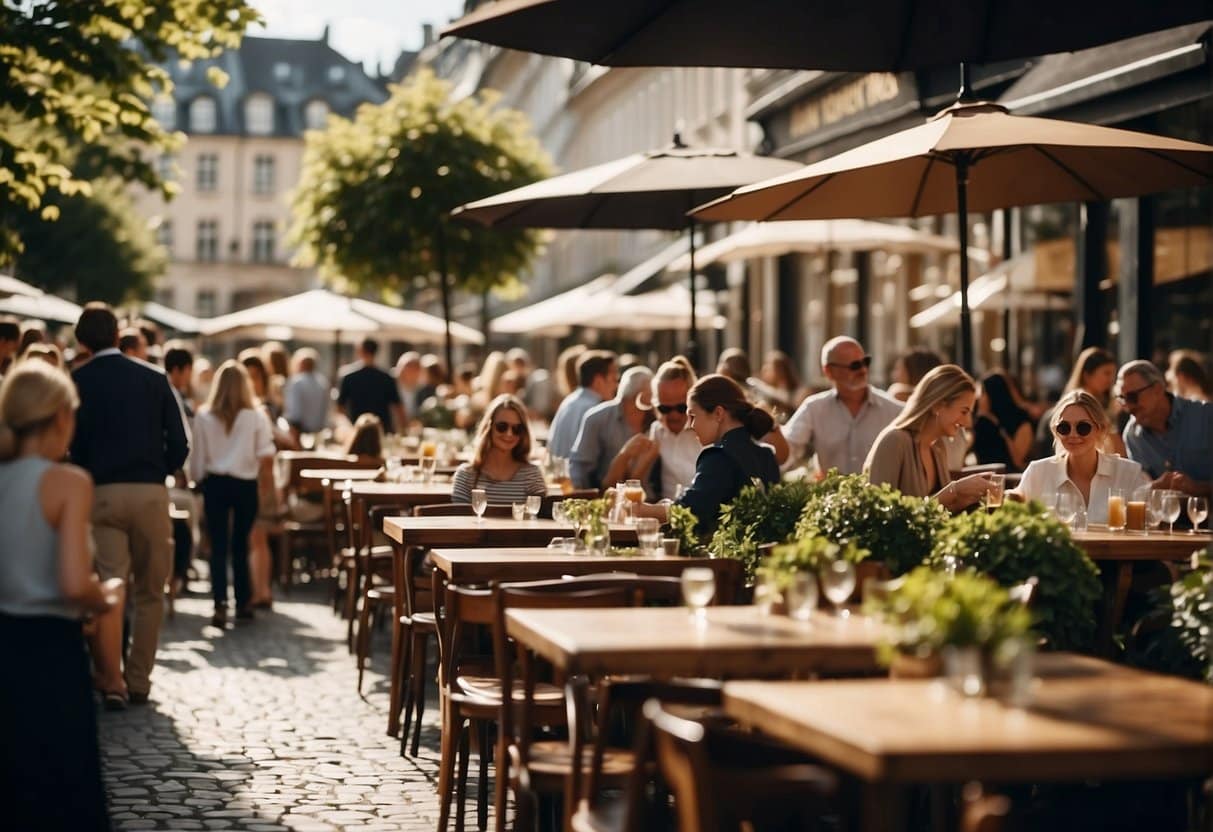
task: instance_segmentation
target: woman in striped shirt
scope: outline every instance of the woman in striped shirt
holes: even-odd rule
[[[489,504],[508,504],[524,500],[529,495],[542,495],[546,493],[546,486],[539,468],[528,461],[531,449],[531,441],[525,407],[519,399],[509,395],[500,395],[491,402],[479,425],[474,443],[474,456],[472,462],[462,464],[455,472],[451,499],[456,503],[470,503],[472,489],[485,489]]]

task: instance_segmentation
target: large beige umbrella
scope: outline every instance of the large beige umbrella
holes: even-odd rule
[[[1102,201],[1183,187],[1208,186],[1213,180],[1213,146],[1112,128],[1049,119],[1013,116],[1000,106],[983,103],[959,103],[920,126],[910,128],[801,169],[796,173],[737,189],[731,194],[693,212],[703,220],[788,220],[917,216],[956,212],[959,216],[961,264],[961,363],[970,366],[972,335],[968,297],[967,212],[1064,201]]]
[[[31,296],[37,296],[43,294],[43,290],[9,275],[0,274],[0,296],[20,295]]]

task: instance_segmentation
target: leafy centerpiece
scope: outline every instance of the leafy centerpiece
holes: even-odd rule
[[[679,553],[685,557],[694,557],[701,556],[707,549],[703,539],[697,534],[698,519],[695,514],[690,508],[676,504],[671,504],[668,509],[667,525],[671,536],[679,539]]]
[[[579,536],[584,531],[586,546],[593,551],[609,551],[610,545],[608,516],[610,509],[610,501],[604,497],[595,499],[566,499],[561,502],[561,506],[567,519],[573,524]]]
[[[794,532],[802,510],[816,486],[807,480],[792,480],[765,487],[758,485],[745,486],[732,502],[722,507],[718,524],[710,541],[709,548],[713,556],[737,559],[744,565],[746,581],[753,581],[760,558],[760,545],[787,542]]]
[[[758,581],[780,593],[784,592],[791,583],[793,576],[799,572],[818,572],[833,561],[840,559],[856,564],[869,557],[870,552],[858,546],[852,540],[839,544],[820,536],[808,538],[802,538],[789,543],[775,546],[769,555],[755,569]]]

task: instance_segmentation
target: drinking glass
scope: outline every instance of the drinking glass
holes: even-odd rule
[[[662,554],[666,557],[678,557],[680,552],[680,539],[676,537],[662,537],[661,542]]]
[[[985,691],[985,677],[981,650],[976,647],[966,647],[948,646],[942,650],[946,677],[950,686],[967,697],[981,696]]]
[[[1174,522],[1180,517],[1180,498],[1178,493],[1174,491],[1166,491],[1162,501],[1162,518],[1169,523],[1169,527],[1168,534],[1174,535]]]
[[[1056,491],[1047,491],[1042,493],[1039,499],[1040,501],[1050,513],[1056,515],[1057,501],[1057,497],[1058,495]]]
[[[821,586],[827,598],[835,608],[835,613],[840,617],[847,617],[850,612],[841,606],[849,599],[855,589],[857,577],[856,569],[854,564],[844,559],[840,559],[831,562],[822,569],[821,576]]]
[[[549,549],[563,549],[565,538],[563,537],[553,537],[549,542],[546,548]]]
[[[1058,493],[1057,502],[1057,515],[1059,520],[1072,528],[1075,520],[1081,507],[1081,499],[1080,495],[1072,491],[1066,490]]]
[[[553,502],[552,511],[552,516],[554,521],[561,525],[568,524],[569,520],[562,501]]]
[[[471,490],[471,506],[479,522],[483,522],[483,516],[488,503],[486,490],[480,488]]]
[[[819,595],[817,578],[811,571],[799,571],[792,575],[791,581],[786,590],[786,601],[788,614],[799,621],[808,622],[817,607]]]
[[[987,479],[989,484],[984,498],[984,502],[987,510],[992,510],[1001,506],[1004,500],[1005,479],[1005,475],[1001,473],[992,473],[987,475]]]
[[[715,576],[712,569],[705,567],[690,567],[683,570],[681,574],[681,588],[684,601],[697,619],[702,620],[706,619],[706,613],[704,609],[711,601],[715,594]]]
[[[1150,527],[1158,526],[1160,529],[1164,519],[1163,502],[1167,492],[1167,489],[1154,489],[1149,492],[1148,499],[1148,504],[1149,512],[1152,518],[1149,522]]]
[[[527,507],[525,501],[517,501],[511,503],[511,512],[512,518],[516,521],[523,521],[526,517],[526,511]]]
[[[536,519],[540,511],[542,503],[542,498],[538,495],[529,495],[526,499],[525,508],[528,519]]]
[[[1107,527],[1110,532],[1116,532],[1123,531],[1126,526],[1126,500],[1124,491],[1120,489],[1110,489],[1107,501]]]
[[[659,548],[661,544],[660,523],[656,518],[642,518],[636,518],[634,525],[638,538],[638,544],[642,553],[650,553]]]
[[[1191,534],[1197,534],[1199,531],[1200,524],[1206,520],[1209,510],[1208,501],[1205,497],[1195,496],[1189,496],[1187,502],[1187,514],[1194,527],[1188,531]]]
[[[772,615],[775,604],[782,600],[782,594],[776,577],[772,574],[764,574],[757,578],[754,589],[754,604],[762,615]]]
[[[639,479],[627,479],[624,485],[624,497],[630,502],[634,504],[643,501],[645,496],[642,484]]]
[[[433,481],[437,466],[437,458],[433,456],[419,458],[419,466],[421,473],[423,483],[430,483]]]
[[[402,463],[399,457],[392,456],[387,456],[385,460],[386,477],[388,482],[398,482],[399,480]]]

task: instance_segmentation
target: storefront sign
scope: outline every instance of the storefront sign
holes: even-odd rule
[[[879,105],[897,99],[901,93],[901,84],[897,75],[890,73],[873,73],[794,104],[790,108],[790,139],[796,139],[861,114]]]

